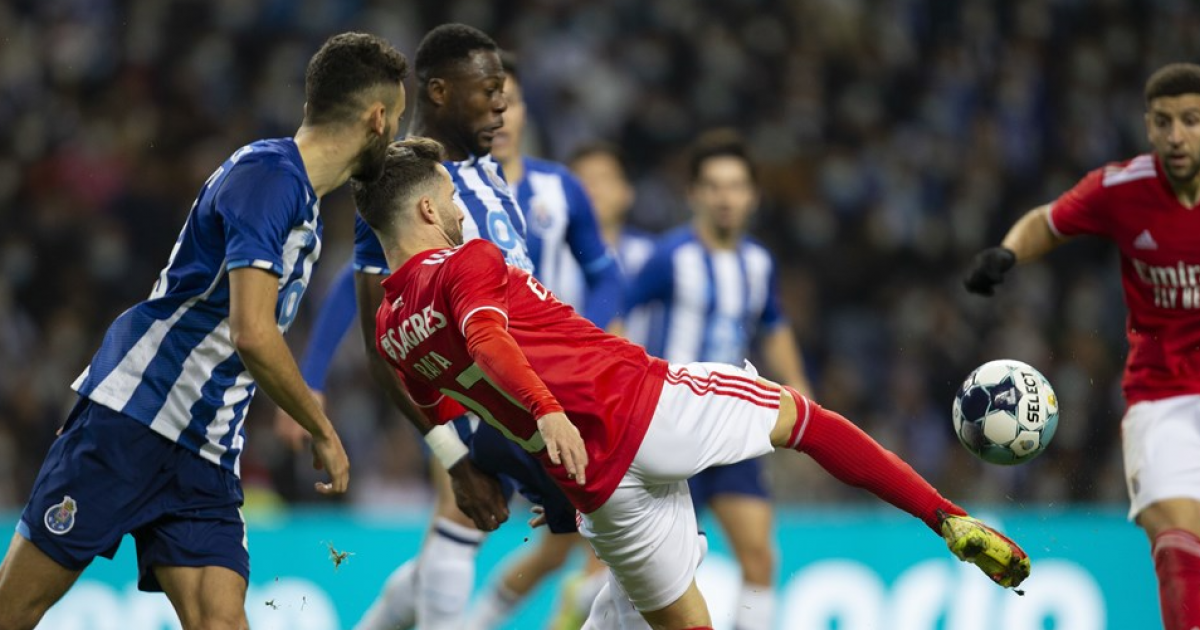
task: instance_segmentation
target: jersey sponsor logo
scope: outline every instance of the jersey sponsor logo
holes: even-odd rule
[[[1143,283],[1151,286],[1154,293],[1154,303],[1157,308],[1168,308],[1200,309],[1200,265],[1188,264],[1180,260],[1174,265],[1152,265],[1132,257],[1131,261],[1137,276]]]
[[[500,178],[495,169],[484,165],[481,170],[485,172],[492,186],[499,191],[506,194],[510,194],[508,184],[501,178]]]
[[[1147,250],[1155,250],[1159,247],[1148,229],[1145,229],[1136,237],[1133,243],[1133,247],[1136,249]]]
[[[78,507],[76,501],[68,495],[64,495],[63,501],[48,508],[44,515],[44,523],[46,527],[52,534],[61,535],[68,533],[73,527],[75,523],[75,517]]]
[[[407,357],[409,352],[431,337],[434,332],[446,327],[447,323],[446,317],[434,309],[432,305],[427,305],[420,313],[415,313],[401,320],[397,326],[390,327],[380,338],[380,347],[395,361],[399,361]]]

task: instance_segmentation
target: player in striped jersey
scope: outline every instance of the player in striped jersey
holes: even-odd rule
[[[1122,388],[1129,406],[1120,425],[1131,516],[1147,534],[1158,579],[1164,630],[1195,630],[1200,627],[1200,360],[1196,359],[1200,341],[1200,65],[1179,63],[1165,66],[1151,76],[1145,87],[1145,121],[1153,152],[1095,170],[1057,200],[1029,211],[1011,228],[1000,245],[978,253],[964,284],[969,291],[989,296],[1014,264],[1037,259],[1075,235],[1092,234],[1111,240],[1120,251],[1122,280],[1128,313],[1129,353]]]
[[[165,591],[185,628],[246,628],[245,601],[249,561],[240,509],[243,496],[238,474],[247,406],[259,386],[312,434],[314,463],[328,471],[331,482],[317,484],[320,493],[342,493],[347,488],[349,464],[334,428],[304,385],[281,334],[290,326],[321,249],[320,198],[352,178],[376,180],[404,109],[405,58],[379,37],[349,32],[329,39],[307,65],[305,118],[294,138],[262,140],[240,148],[205,182],[150,297],[123,313],[111,326],[90,365],[73,385],[80,398],[45,460],[0,571],[0,628],[33,628],[97,555],[112,558],[124,534],[132,534],[137,544],[140,590]]]
[[[502,59],[506,73],[505,92],[508,104],[503,127],[496,134],[492,155],[500,162],[506,181],[515,188],[517,201],[526,218],[529,253],[534,262],[534,275],[581,314],[601,328],[606,328],[623,306],[621,271],[600,234],[592,204],[581,184],[565,165],[524,155],[521,151],[526,123],[526,111],[516,58],[510,54],[503,54]]]
[[[618,326],[615,316],[623,304],[623,279],[620,267],[601,238],[592,204],[581,184],[564,165],[523,155],[521,151],[526,125],[526,112],[516,58],[509,52],[501,56],[506,75],[505,92],[508,103],[503,126],[496,135],[491,154],[500,162],[507,182],[515,188],[518,201],[527,218],[530,253],[535,263],[534,276],[598,327]],[[569,528],[550,528],[541,535],[536,545],[516,555],[500,577],[487,586],[469,615],[466,627],[471,630],[485,630],[501,626],[520,602],[545,578],[563,565],[580,541],[573,526]],[[556,486],[538,490],[542,496],[565,499]]]
[[[807,395],[812,394],[801,364],[799,350],[778,302],[776,265],[767,249],[745,235],[748,221],[758,202],[754,166],[741,140],[730,132],[716,131],[703,135],[691,150],[689,202],[695,214],[692,223],[665,235],[629,289],[629,307],[655,302],[663,306],[666,326],[646,344],[649,353],[675,363],[703,361],[738,364],[745,362],[755,344],[773,377]],[[773,626],[775,551],[771,542],[773,513],[760,459],[750,459],[728,466],[708,468],[688,481],[697,505],[708,505],[723,527],[742,570],[743,584],[737,608],[737,630],[767,630]]]
[[[579,179],[593,204],[603,240],[616,252],[618,262],[627,279],[636,277],[654,250],[655,236],[627,225],[627,219],[634,202],[635,192],[628,178],[622,153],[616,146],[605,142],[593,142],[577,148],[569,161],[570,168]],[[622,335],[644,346],[650,338],[652,325],[656,325],[660,309],[655,305],[636,308],[624,313]]]
[[[394,371],[374,350],[374,313],[383,293],[380,281],[389,272],[383,251],[369,227],[359,218],[356,228],[355,281],[360,321],[374,377],[424,434],[435,455],[434,469],[447,469],[449,474],[434,472],[434,483],[439,492],[433,525],[416,563],[402,565],[390,576],[381,594],[356,627],[363,630],[403,627],[419,622],[421,629],[459,629],[472,589],[462,587],[474,583],[475,557],[485,534],[507,520],[508,507],[496,478],[477,469],[457,435],[447,425],[435,429],[412,407]],[[417,100],[412,133],[436,139],[446,146],[448,159],[443,163],[454,183],[454,201],[464,214],[463,238],[488,240],[500,248],[508,264],[530,272],[534,269],[525,244],[525,219],[489,152],[507,106],[503,90],[505,75],[495,42],[479,30],[460,24],[446,24],[431,30],[420,43],[416,56]]]

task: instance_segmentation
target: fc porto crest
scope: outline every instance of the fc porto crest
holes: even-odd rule
[[[511,194],[507,182],[501,178],[497,171],[493,168],[484,167],[483,170],[487,175],[492,186],[494,188],[506,194]]]
[[[61,535],[65,534],[71,530],[75,523],[75,514],[78,508],[76,501],[69,496],[64,496],[62,502],[51,506],[45,513],[44,518],[44,523],[46,527],[52,534]]]

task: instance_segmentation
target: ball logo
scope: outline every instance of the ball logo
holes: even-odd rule
[[[47,529],[52,533],[58,535],[63,535],[70,531],[73,527],[75,523],[75,514],[77,510],[77,503],[69,496],[64,496],[63,501],[48,508],[44,516],[44,523]]]

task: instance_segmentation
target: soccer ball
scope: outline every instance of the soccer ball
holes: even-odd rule
[[[988,362],[975,369],[966,379],[956,394],[952,413],[955,432],[965,448],[983,460],[993,464],[1014,465],[1028,461],[1042,452],[1052,439],[1057,427],[1059,409],[1056,395],[1046,378],[1032,366],[1016,360],[1003,359]]]

